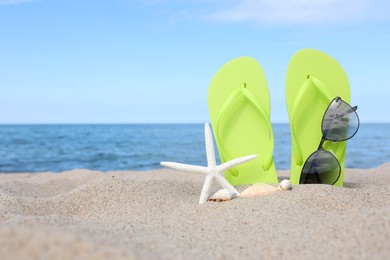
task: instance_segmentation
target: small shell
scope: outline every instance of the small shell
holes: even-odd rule
[[[240,197],[249,197],[254,196],[267,195],[272,193],[276,191],[277,189],[276,187],[263,183],[257,183],[252,185],[238,195]]]
[[[226,189],[222,189],[218,191],[209,198],[208,201],[220,202],[232,200],[237,194]]]
[[[286,180],[282,180],[279,184],[278,189],[281,190],[291,190],[292,188],[291,182],[289,180],[285,179]]]

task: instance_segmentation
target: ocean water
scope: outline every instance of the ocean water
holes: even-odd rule
[[[181,125],[169,124],[125,124],[123,125],[0,125],[0,172],[10,173],[15,172],[37,172],[52,171],[56,172],[81,168],[104,171],[125,170],[144,170],[161,168],[159,161],[173,161],[191,164],[206,165],[203,124],[185,124]],[[378,166],[390,160],[390,124],[362,124],[356,136],[348,141],[346,167],[351,168],[369,168]],[[289,124],[273,124],[275,140],[274,158],[277,169],[286,169],[290,167],[291,146]]]

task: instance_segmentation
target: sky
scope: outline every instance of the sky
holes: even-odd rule
[[[105,123],[203,123],[209,121],[207,105],[207,93],[210,81],[217,70],[228,61],[241,56],[251,56],[260,63],[266,76],[271,98],[271,122],[276,123],[287,123],[288,119],[285,101],[285,79],[289,60],[296,51],[305,48],[314,48],[329,54],[341,64],[348,76],[351,87],[351,105],[357,105],[361,122],[389,122],[390,77],[390,1],[384,0],[256,0],[82,0],[0,0],[0,124]]]

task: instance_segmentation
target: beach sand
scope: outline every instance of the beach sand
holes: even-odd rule
[[[197,205],[205,176],[200,174],[189,174],[166,169],[141,172],[103,172],[80,170],[58,173],[20,174],[0,174],[0,259],[7,259],[108,259],[266,259],[277,258],[290,259],[385,259],[390,257],[390,163],[371,169],[346,169],[345,186],[341,188],[325,185],[294,185],[292,191],[279,191],[265,196],[235,199],[227,202],[208,202],[203,205]],[[289,171],[279,171],[280,180],[288,178]]]

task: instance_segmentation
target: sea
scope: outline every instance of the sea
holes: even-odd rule
[[[172,161],[198,165],[206,165],[206,161],[203,124],[108,124],[94,125],[0,125],[0,172],[4,173],[37,172],[58,172],[81,168],[102,171],[135,170],[145,170],[160,169],[160,161]],[[390,124],[367,124],[360,124],[360,130],[352,139],[348,140],[346,163],[346,168],[373,168],[390,161]],[[275,138],[274,159],[277,170],[290,169],[291,145],[290,129],[288,124],[272,124]]]

